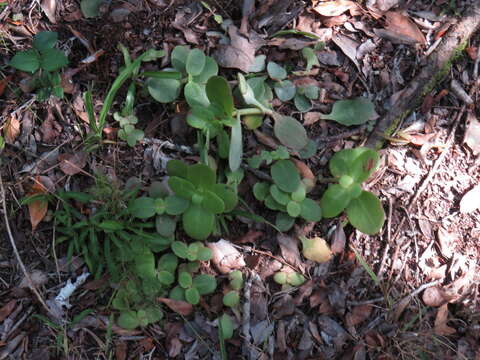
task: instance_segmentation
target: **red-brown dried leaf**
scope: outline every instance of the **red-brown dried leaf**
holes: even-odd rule
[[[11,75],[8,76],[0,80],[0,96],[2,96],[9,82],[12,77]]]
[[[161,298],[157,298],[158,301],[165,304],[166,305],[173,311],[181,315],[186,316],[190,315],[191,314],[193,310],[193,306],[189,303],[184,301],[169,299],[170,298],[165,298],[159,297]]]
[[[125,342],[121,341],[122,342],[117,342],[115,346],[115,359],[120,360],[125,360],[127,355],[126,353],[127,351],[127,345]]]
[[[84,152],[80,151],[73,154],[63,154],[59,155],[59,159],[60,163],[59,167],[65,174],[71,176],[76,174],[82,171],[82,168],[86,166],[88,155]]]
[[[14,299],[12,299],[0,309],[0,323],[4,321],[10,314],[15,308],[16,304],[16,300]]]
[[[35,200],[28,204],[30,220],[32,227],[32,231],[35,231],[36,228],[46,215],[48,210],[48,202],[45,200]],[[35,182],[32,187],[30,192],[27,196],[31,196],[43,194],[46,194],[47,192],[46,188],[41,184],[38,175]]]
[[[393,33],[398,34],[411,39],[416,42],[424,45],[426,41],[425,37],[416,24],[407,16],[401,12],[392,11],[388,11],[385,15],[386,20],[386,24],[385,28]]]
[[[333,1],[322,2],[313,8],[314,11],[320,15],[329,17],[338,16],[344,13],[349,10],[357,7],[357,4],[352,1],[346,0],[339,0]]]
[[[346,315],[346,323],[349,327],[358,325],[367,319],[368,319],[372,311],[372,306],[368,304],[363,305],[355,306],[352,311]]]
[[[17,118],[17,117],[13,115],[8,118],[8,119],[5,124],[3,130],[6,143],[11,144],[13,144],[15,140],[20,133],[20,122]]]
[[[435,334],[443,336],[448,336],[453,334],[457,331],[451,327],[447,325],[448,317],[448,304],[444,304],[438,309],[434,324],[434,330]]]

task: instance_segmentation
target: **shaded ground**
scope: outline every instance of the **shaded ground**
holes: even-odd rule
[[[238,246],[248,265],[242,270],[248,279],[242,302],[251,308],[237,318],[249,326],[239,326],[235,336],[226,343],[230,359],[475,359],[480,356],[479,247],[479,209],[464,212],[465,194],[480,183],[479,162],[474,151],[480,139],[471,126],[477,122],[478,74],[473,70],[478,60],[478,37],[474,37],[447,77],[433,91],[382,150],[382,165],[366,187],[380,196],[388,218],[379,236],[367,236],[346,227],[344,233],[337,220],[300,225],[289,238],[278,235],[269,227],[257,224],[234,222],[228,239]],[[74,279],[86,269],[80,258],[76,270],[66,270],[66,247],[52,249],[54,223],[46,219],[32,233],[27,206],[21,206],[20,199],[28,193],[37,175],[57,189],[83,190],[94,184],[93,175],[100,168],[112,182],[124,183],[130,176],[141,176],[147,184],[164,176],[162,157],[185,158],[190,155],[165,147],[164,140],[191,147],[195,139],[194,132],[184,126],[184,104],[164,106],[145,97],[135,107],[147,140],[133,148],[115,141],[88,155],[83,172],[70,177],[59,169],[59,155],[80,152],[88,128],[82,93],[93,86],[95,107],[99,109],[105,93],[124,62],[116,43],[124,43],[135,57],[149,47],[170,51],[177,44],[188,44],[210,53],[216,48],[220,37],[207,31],[221,31],[208,10],[188,2],[165,4],[161,2],[114,2],[101,8],[102,17],[86,21],[75,1],[57,5],[56,24],[52,24],[36,3],[15,2],[0,7],[1,79],[9,79],[0,98],[3,134],[12,115],[20,122],[20,130],[2,152],[1,169],[7,205],[6,215],[22,259],[45,300],[55,297],[68,279]],[[382,9],[388,1],[369,2],[371,9],[343,11],[333,8],[333,16],[322,16],[300,1],[287,7],[295,20],[274,13],[283,3],[264,2],[250,17],[251,29],[266,37],[283,28],[314,32],[326,42],[326,48],[317,52],[321,66],[308,77],[324,90],[310,114],[299,114],[291,105],[277,104],[281,113],[292,113],[304,122],[310,136],[320,144],[318,154],[307,163],[317,176],[329,177],[326,165],[333,152],[363,143],[371,126],[350,130],[319,119],[316,112],[328,112],[334,100],[370,94],[380,116],[389,111],[392,100],[428,60],[426,52],[473,3],[458,1],[434,1],[423,4],[409,2],[408,25],[389,22]],[[0,358],[53,359],[220,358],[216,325],[212,321],[221,310],[221,288],[186,319],[166,309],[165,320],[138,331],[127,331],[109,324],[111,290],[106,279],[86,282],[70,299],[69,320],[87,309],[94,310],[75,325],[58,325],[47,320],[45,311],[26,285],[2,224],[3,240],[0,253]],[[18,88],[22,75],[6,65],[15,51],[29,47],[31,34],[43,29],[58,30],[62,48],[68,54],[73,75],[65,99],[42,104],[31,101],[31,95],[21,93]],[[297,234],[319,235],[327,239],[335,253],[333,260],[320,265],[302,260],[297,248]],[[304,69],[304,62],[295,47],[299,39],[286,43],[285,37],[258,50],[272,60],[289,63],[294,70]],[[301,270],[309,280],[298,289],[283,291],[270,277],[285,264]],[[240,26],[242,11],[231,1],[211,1],[212,10]],[[238,191],[257,213],[270,216],[253,198],[249,189],[258,180],[248,172],[246,182]],[[247,153],[253,153],[264,145],[250,133],[246,137]],[[474,99],[470,105],[450,87],[453,79]],[[356,41],[343,47],[330,39],[338,32]],[[80,61],[99,49],[105,52],[94,63],[83,66]],[[319,198],[325,187],[322,183],[313,193]],[[430,174],[431,178],[425,189],[420,186]],[[394,33],[385,34],[372,29],[388,29]],[[88,47],[78,40],[83,36],[90,43]],[[217,272],[206,264],[204,271]],[[222,69],[222,74],[232,74],[232,70]],[[109,118],[109,129],[117,127]],[[474,196],[472,208],[480,199]]]

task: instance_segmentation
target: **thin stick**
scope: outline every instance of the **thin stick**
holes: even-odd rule
[[[53,314],[52,310],[49,307],[39,292],[36,288],[23,262],[22,261],[15,242],[9,223],[7,215],[6,198],[5,192],[3,184],[3,179],[0,173],[0,186],[2,205],[4,213],[4,218],[6,226],[8,236],[16,258],[27,281],[30,288],[46,311]]]

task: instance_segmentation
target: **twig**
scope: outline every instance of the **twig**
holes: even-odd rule
[[[401,300],[396,303],[397,304],[403,301],[407,298],[412,298],[417,295],[419,294],[426,289],[437,285],[441,283],[441,281],[440,279],[422,285],[415,290],[411,292],[411,293],[407,295]]]
[[[382,258],[380,267],[378,271],[377,276],[381,280],[384,270],[388,253],[390,248],[391,240],[391,228],[392,214],[393,210],[392,201],[391,197],[387,195],[388,200],[389,204],[389,208],[387,224],[387,241]]]
[[[15,242],[13,235],[11,231],[10,225],[8,220],[6,202],[6,197],[4,188],[3,183],[3,179],[0,172],[0,184],[1,198],[4,215],[4,218],[6,226],[7,233],[16,258],[18,262],[27,281],[30,288],[46,311],[49,313],[53,314],[52,310],[48,306],[43,298],[39,292],[36,288],[23,262],[22,261]]]

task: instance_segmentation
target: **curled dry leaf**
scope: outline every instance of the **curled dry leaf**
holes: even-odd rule
[[[325,16],[338,16],[342,14],[351,9],[357,8],[357,4],[352,1],[346,0],[339,0],[333,1],[322,2],[313,8],[314,11],[320,15]]]
[[[402,39],[415,43],[425,44],[426,40],[425,37],[418,27],[409,17],[405,15],[401,12],[392,11],[388,11],[385,15],[386,21],[386,30],[390,32],[394,35],[398,35],[398,39]]]
[[[32,231],[34,231],[38,225],[43,219],[47,213],[48,209],[48,202],[45,200],[38,199],[40,200],[35,200],[29,203],[28,205],[30,220],[32,227]],[[37,195],[46,194],[47,192],[46,188],[40,182],[39,178],[37,177],[36,181],[32,187],[30,192],[27,196],[29,197]]]
[[[452,328],[447,325],[448,317],[448,304],[444,304],[438,309],[434,325],[434,330],[435,334],[443,336],[448,336],[453,334],[456,333],[456,330]]]
[[[275,149],[278,147],[278,143],[271,137],[258,130],[254,130],[254,133],[259,142],[271,148]]]
[[[193,309],[193,305],[187,302],[183,301],[160,297],[161,298],[157,298],[158,301],[165,304],[166,305],[173,311],[181,315],[186,316],[190,315],[192,313]]]
[[[212,253],[212,260],[213,264],[217,267],[220,272],[226,274],[236,269],[242,268],[246,265],[242,254],[233,246],[231,242],[221,239],[217,242],[213,243],[207,243],[207,246],[211,249]]]
[[[433,287],[427,288],[424,292],[422,296],[422,299],[427,306],[438,307],[444,304],[448,301],[448,298],[444,291],[441,287],[435,286]]]
[[[477,185],[463,196],[460,202],[460,212],[463,213],[470,213],[480,208],[480,185]]]
[[[6,143],[11,144],[13,144],[15,140],[20,133],[20,122],[17,118],[16,116],[12,115],[7,120],[3,130]]]
[[[355,306],[351,312],[346,315],[346,324],[350,327],[355,326],[361,323],[367,319],[368,319],[372,311],[372,306],[368,304],[363,305]]]
[[[44,11],[47,17],[51,23],[56,24],[56,19],[55,14],[56,10],[57,0],[42,0],[41,5],[42,10]]]
[[[71,176],[81,172],[82,168],[86,166],[87,160],[87,154],[81,151],[73,154],[61,154],[59,157],[60,164],[59,166],[62,171],[67,175]]]
[[[464,141],[473,152],[475,155],[480,153],[480,123],[473,112],[467,112],[467,127],[465,132]]]

